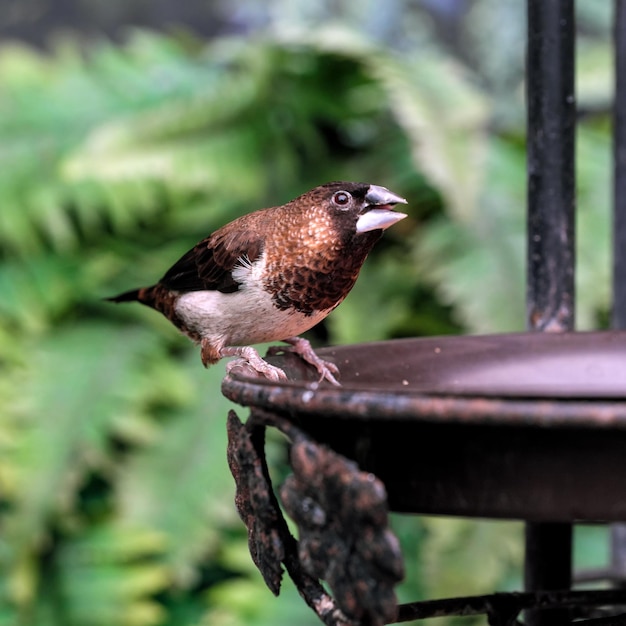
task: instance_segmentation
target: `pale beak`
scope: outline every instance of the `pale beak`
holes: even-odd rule
[[[362,233],[379,229],[384,230],[408,216],[406,214],[398,212],[389,208],[399,203],[406,204],[406,200],[381,186],[371,185],[365,197],[367,205],[365,211],[358,219],[356,225],[356,233]],[[369,209],[367,207],[377,207]]]

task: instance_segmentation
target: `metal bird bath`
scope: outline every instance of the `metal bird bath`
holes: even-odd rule
[[[626,330],[580,333],[574,331],[574,216],[575,194],[574,159],[576,108],[574,93],[574,0],[528,0],[527,96],[528,108],[528,254],[527,315],[529,332],[519,334],[409,339],[317,350],[319,355],[339,365],[342,388],[315,384],[316,373],[291,353],[267,359],[285,370],[290,380],[276,385],[235,367],[222,385],[225,396],[252,410],[245,426],[232,411],[229,417],[229,463],[237,484],[236,505],[248,528],[251,554],[271,590],[278,593],[283,564],[305,600],[327,626],[379,626],[432,616],[487,614],[490,625],[514,625],[521,610],[530,626],[563,626],[582,616],[578,624],[626,624],[626,615],[599,617],[592,607],[612,607],[613,615],[626,605],[626,527],[614,525],[612,563],[603,577],[619,584],[617,589],[572,591],[571,539],[573,522],[626,522]],[[387,526],[387,511],[526,520],[525,592],[396,605],[393,587],[403,576],[399,546]],[[626,329],[626,0],[615,0],[616,91],[614,109],[614,329]],[[290,439],[292,474],[279,491],[283,507],[298,525],[299,541],[291,535],[274,492],[264,456],[264,435],[267,425],[280,429]]]
[[[340,366],[342,388],[315,384],[317,373],[292,354],[268,357],[272,363],[285,369],[291,381],[277,384],[236,371],[223,382],[223,391],[228,398],[252,409],[252,423],[276,426],[291,436],[289,423],[312,441],[357,462],[360,470],[376,476],[385,486],[391,511],[527,520],[537,522],[614,521],[626,520],[626,331],[605,332],[544,334],[538,333],[410,339],[323,349],[317,353]],[[413,619],[425,608],[421,604],[400,609]],[[589,602],[607,602],[602,591]]]
[[[277,385],[258,379],[234,377],[224,381],[223,392],[235,402],[292,419],[312,438],[357,461],[362,470],[374,473],[386,484],[391,510],[414,513],[459,515],[545,521],[626,520],[626,491],[622,483],[626,474],[626,331],[557,334],[523,333],[505,335],[411,339],[318,350],[320,354],[340,367],[342,388],[324,385],[312,390],[310,380],[317,374],[292,355],[269,358],[275,364],[285,368],[293,382]]]

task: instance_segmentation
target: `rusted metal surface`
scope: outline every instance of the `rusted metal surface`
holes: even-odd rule
[[[263,379],[235,376],[224,380],[223,392],[237,403],[306,414],[330,415],[348,418],[385,418],[491,424],[502,426],[524,425],[528,427],[626,428],[626,330],[582,333],[519,333],[495,335],[407,339],[322,349],[317,353],[339,365],[342,388],[313,385],[317,375],[297,357],[289,354],[267,359],[285,368],[293,382],[273,384]]]
[[[587,612],[579,610],[594,606],[623,605],[626,601],[626,590],[596,590],[574,591],[567,590],[549,591],[541,591],[529,593],[498,593],[481,596],[462,597],[405,604],[400,606],[395,624],[420,619],[449,616],[466,616],[488,614],[490,626],[510,626],[516,623],[516,619],[521,610],[536,609],[552,609],[563,607],[578,609],[577,613],[582,614]],[[611,623],[626,623],[625,615],[610,617]],[[587,620],[577,622],[577,624],[601,624],[605,620]]]
[[[304,569],[312,576],[327,581],[336,601],[348,618],[360,624],[383,625],[395,617],[397,603],[393,587],[404,577],[403,563],[398,541],[388,528],[386,493],[383,484],[371,474],[361,472],[356,464],[327,448],[308,440],[295,443],[290,454],[293,473],[285,482],[280,491],[285,510],[295,521],[299,530],[299,556]]]
[[[575,31],[574,0],[528,0],[528,40],[526,69],[527,103],[527,175],[528,179],[527,288],[528,328],[550,332],[560,332],[574,329],[575,293],[575,150],[576,104],[574,79],[575,69]]]
[[[235,502],[237,510],[248,531],[248,540],[249,550],[253,561],[261,573],[267,586],[275,595],[279,595],[283,571],[281,565],[285,558],[285,548],[281,531],[282,518],[271,488],[263,453],[264,437],[264,428],[250,432],[238,419],[232,411],[228,420],[228,443],[227,456],[229,466],[235,480],[236,488]]]
[[[280,588],[281,562],[285,566],[304,599],[327,626],[380,626],[440,616],[487,614],[490,626],[515,626],[520,611],[529,609],[546,611],[545,615],[556,609],[576,609],[576,617],[589,616],[589,607],[626,604],[626,590],[544,591],[529,593],[500,593],[483,596],[424,601],[396,606],[393,587],[403,574],[402,561],[397,542],[387,527],[387,510],[384,486],[373,476],[363,472],[354,464],[326,447],[316,443],[291,419],[256,409],[244,426],[232,411],[229,416],[229,462],[237,483],[237,507],[249,530],[250,550],[269,587],[277,594]],[[287,511],[297,523],[300,537],[298,542],[290,534],[273,491],[263,452],[265,426],[276,427],[286,434],[293,443],[291,458],[294,474],[286,480],[281,490],[281,498]],[[609,618],[588,619],[583,622],[586,626],[623,626],[622,615]],[[333,598],[325,592],[317,579],[327,580],[333,593]],[[429,488],[437,490],[436,480]]]
[[[575,69],[575,21],[574,0],[527,0],[528,42],[526,60],[527,113],[527,178],[528,182],[527,241],[527,329],[554,333],[575,330],[575,152],[576,124]],[[571,584],[572,525],[562,524],[526,524],[525,589],[529,591],[544,589],[568,588]],[[525,619],[529,626],[559,626],[569,623],[570,617],[565,609],[527,611]]]
[[[572,579],[573,523],[526,523],[525,528],[525,552],[524,589],[529,592],[548,589],[571,589]],[[527,609],[525,613],[525,622],[530,626],[558,626],[558,624],[569,624],[572,619],[571,611],[566,607],[561,606],[556,608],[538,608]]]
[[[228,421],[228,461],[237,486],[235,502],[239,513],[248,530],[250,554],[269,588],[278,596],[284,565],[303,598],[327,626],[382,626],[396,618],[397,604],[393,588],[405,574],[398,541],[388,528],[386,492],[383,484],[371,474],[360,471],[356,464],[312,440],[290,422],[262,411],[253,412],[245,426],[231,410]],[[279,492],[285,509],[298,525],[299,541],[290,534],[274,493],[264,454],[264,433],[266,425],[278,428],[292,440],[291,459],[293,474],[287,478]],[[325,592],[318,580],[324,580],[332,591],[333,598]]]
[[[343,614],[319,582],[304,571],[299,559],[297,542],[290,532],[273,491],[264,453],[264,440],[265,426],[251,420],[245,425],[240,421],[234,411],[230,411],[228,418],[228,460],[237,488],[235,501],[237,509],[248,530],[249,550],[267,585],[275,595],[279,594],[283,564],[304,600],[326,626],[355,626]]]
[[[230,377],[223,382],[223,393],[236,402],[289,418],[312,437],[358,463],[362,470],[372,472],[385,483],[392,511],[506,518],[552,522],[583,520],[626,520],[626,453],[626,332],[605,332],[558,335],[534,333],[478,337],[451,337],[406,340],[320,350],[320,354],[335,361],[340,366],[343,388],[316,387],[306,380],[309,371],[292,354],[274,358],[295,380],[275,385],[259,379]],[[571,392],[575,399],[567,399],[566,372],[589,373],[587,381],[573,375]],[[561,399],[549,398],[543,386],[560,380]],[[499,363],[502,371],[494,384],[503,397],[493,396],[489,382]],[[485,392],[481,395],[451,395],[451,389],[471,390]],[[485,372],[472,378],[464,377],[465,370]],[[511,380],[501,373],[511,372]]]
[[[580,520],[626,520],[626,494],[623,487],[626,474],[626,432],[499,427],[470,424],[439,424],[416,421],[323,419],[313,414],[297,417],[299,425],[316,439],[324,442],[340,453],[357,461],[363,470],[372,472],[385,483],[391,509],[404,512],[560,522]]]

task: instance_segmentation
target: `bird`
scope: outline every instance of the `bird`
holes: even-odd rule
[[[408,203],[405,199],[382,186],[355,182],[330,182],[316,187],[285,204],[248,213],[226,224],[198,243],[175,263],[155,285],[124,292],[107,300],[118,303],[135,301],[159,311],[187,336],[200,345],[201,361],[206,368],[225,357],[239,357],[226,365],[227,376],[236,365],[247,363],[258,375],[275,382],[288,380],[284,371],[262,359],[252,344],[281,341],[287,344],[284,349],[296,353],[317,370],[320,379],[340,387],[338,366],[317,356],[309,341],[299,336],[328,316],[346,297],[354,285],[366,257],[386,229],[408,216],[394,209],[395,205]]]

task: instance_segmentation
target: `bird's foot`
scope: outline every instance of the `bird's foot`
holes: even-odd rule
[[[240,357],[226,364],[226,371],[228,375],[234,367],[248,366],[257,373],[274,382],[287,380],[287,376],[283,370],[264,361],[255,349],[249,346],[241,347],[229,347],[221,348],[220,353],[221,357],[235,356]]]
[[[308,363],[315,367],[320,376],[319,382],[326,380],[336,386],[342,386],[335,377],[339,373],[339,369],[334,363],[324,360],[315,353],[309,341],[300,337],[293,337],[282,340],[291,345],[291,347],[285,349],[293,352],[299,356]]]

